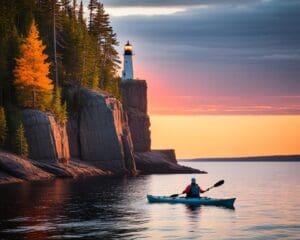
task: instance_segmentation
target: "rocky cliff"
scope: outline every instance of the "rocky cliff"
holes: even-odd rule
[[[202,173],[201,171],[178,165],[174,150],[151,150],[150,128],[150,121],[147,112],[147,85],[145,81],[139,80],[133,80],[122,83],[123,106],[117,99],[102,91],[89,90],[84,88],[78,89],[70,89],[67,95],[71,99],[77,99],[80,103],[76,111],[72,110],[65,125],[59,124],[52,114],[30,109],[21,111],[25,133],[29,147],[30,158],[26,159],[0,150],[0,183],[4,183],[48,179],[55,177],[61,178],[82,176],[122,174],[135,174],[139,172],[143,174],[160,173]]]
[[[150,120],[147,111],[147,86],[146,81],[142,80],[131,80],[122,82],[121,91],[122,89],[122,97],[124,110],[126,111],[128,117],[128,121],[131,133],[133,145],[136,152],[143,152],[150,151],[151,147],[151,140],[149,126],[150,128]]]
[[[29,148],[29,154],[31,159],[44,162],[50,163],[64,162],[68,162],[70,157],[69,150],[69,145],[68,138],[66,130],[66,126],[61,124],[57,123],[53,115],[43,112],[37,110],[27,109],[22,112],[23,120],[23,124],[25,129],[25,133],[27,140]]]
[[[20,158],[19,165],[22,166],[27,161],[27,166],[33,165],[42,171],[52,174],[52,176],[65,178],[81,176],[100,175],[110,175],[111,173],[105,169],[104,170],[100,168],[87,163],[82,162],[79,160],[70,159],[69,138],[67,134],[66,125],[58,123],[52,114],[30,109],[22,110],[22,117],[25,133],[29,148],[29,159],[25,159]],[[1,164],[0,168],[14,177],[14,170],[8,165]],[[6,159],[10,158],[13,163],[14,160],[14,154],[6,154]],[[4,162],[8,163],[9,161]]]
[[[176,159],[175,151],[171,149],[163,150],[151,150],[150,121],[147,111],[147,84],[145,80],[130,80],[128,81],[123,81],[121,85],[123,105],[124,109],[128,116],[128,122],[132,137],[135,154],[136,166],[139,172],[143,174],[160,173],[206,173],[199,170],[179,165]]]
[[[70,117],[68,124],[68,130],[71,152],[71,156],[93,164],[103,169],[111,171],[115,173],[136,173],[133,145],[131,140],[131,136],[127,120],[127,117],[123,110],[122,105],[117,99],[106,94],[100,91],[90,90],[82,88],[79,91],[74,89],[70,91],[70,99],[80,99],[81,107],[77,113]]]

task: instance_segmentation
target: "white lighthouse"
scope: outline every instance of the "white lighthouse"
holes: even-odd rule
[[[128,40],[126,44],[124,47],[124,65],[122,73],[122,80],[124,81],[128,80],[132,80],[134,79],[133,70],[133,63],[132,59],[133,51],[132,45],[131,45]]]

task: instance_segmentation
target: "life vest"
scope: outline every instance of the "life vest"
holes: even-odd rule
[[[191,184],[190,186],[190,190],[188,196],[191,197],[199,197],[200,193],[200,189],[198,185],[196,184]]]

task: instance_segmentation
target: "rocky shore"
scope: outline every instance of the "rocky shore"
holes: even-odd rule
[[[68,94],[70,99],[80,99],[81,105],[77,111],[70,114],[66,124],[58,123],[54,116],[48,113],[30,109],[23,110],[22,115],[26,138],[29,146],[29,159],[25,159],[19,156],[0,150],[0,183],[8,183],[26,181],[49,179],[56,177],[65,178],[98,175],[130,175],[160,173],[206,173],[199,170],[179,165],[177,162],[174,150],[151,150],[150,121],[147,111],[147,86],[146,81],[140,80],[122,82],[122,103],[115,98],[102,91],[89,90],[84,88],[78,89],[70,89]]]

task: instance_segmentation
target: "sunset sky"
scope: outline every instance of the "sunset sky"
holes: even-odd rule
[[[112,24],[121,44],[120,50],[122,54],[122,45],[128,40],[132,41],[136,53],[134,60],[136,77],[148,80],[149,88],[149,107],[152,114],[281,114],[291,114],[300,113],[300,0],[186,0],[182,1],[174,0],[163,1],[157,0],[103,0],[106,9],[111,15]]]
[[[152,141],[154,147],[173,147],[177,150],[179,157],[212,156],[227,156],[289,154],[300,153],[300,145],[292,142],[300,138],[299,118],[291,119],[288,115],[300,114],[300,1],[295,0],[147,0],[103,0],[104,5],[111,18],[112,24],[120,42],[119,53],[123,53],[122,47],[128,39],[133,43],[135,53],[134,60],[135,76],[148,82],[148,101],[152,124]],[[193,139],[206,139],[213,135],[219,142],[219,147],[213,142],[206,142],[205,147],[199,143],[189,149],[181,143],[182,138],[188,140],[188,135],[180,131],[183,124],[189,133],[194,132]],[[228,119],[224,122],[222,117],[210,119],[198,118],[198,115],[239,115],[238,117]],[[166,132],[165,117],[169,117],[168,131],[174,133],[172,140]],[[257,124],[251,125],[252,118],[245,118],[240,115],[256,115]],[[229,130],[240,133],[239,137],[233,137]],[[274,115],[266,119],[258,115]],[[250,134],[264,132],[263,138],[258,134]],[[285,117],[276,118],[275,115],[285,115]],[[168,115],[160,119],[158,115]],[[177,116],[186,116],[183,120]],[[186,117],[191,115],[196,117],[190,118]],[[204,131],[203,126],[210,131]],[[252,127],[246,130],[244,126]],[[275,143],[275,139],[282,139]]]

